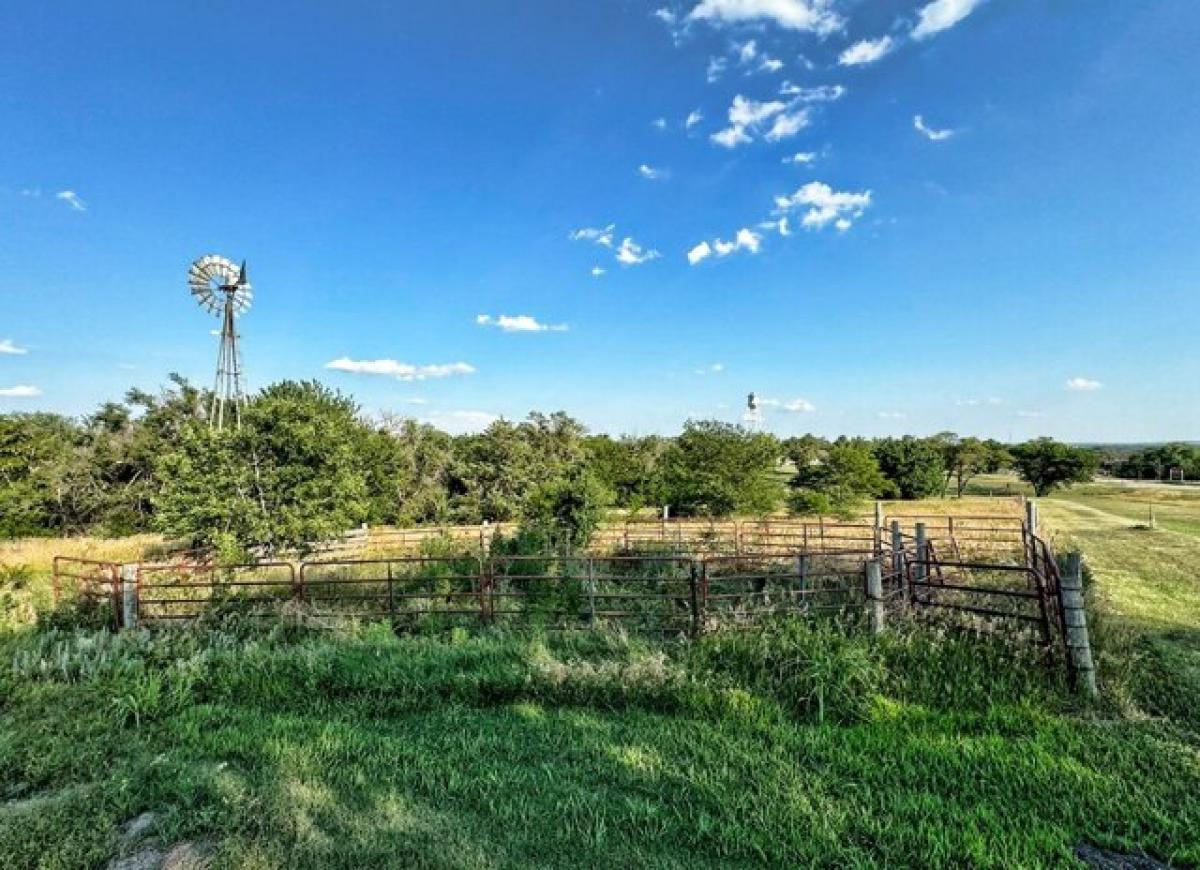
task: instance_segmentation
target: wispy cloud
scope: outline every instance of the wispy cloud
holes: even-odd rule
[[[72,209],[82,212],[87,210],[87,204],[72,190],[61,190],[55,194],[56,199],[66,202]]]
[[[601,228],[584,227],[573,231],[568,236],[573,241],[590,241],[605,247],[613,247],[615,224],[609,224],[605,227]]]
[[[667,120],[663,117],[658,117],[651,122],[652,126],[659,130],[665,130],[668,125]]]
[[[730,126],[714,134],[710,138],[714,142],[728,148],[752,141],[749,131],[757,131],[767,122],[787,109],[787,104],[779,100],[765,101],[757,101],[739,94],[734,97],[728,112]]]
[[[879,411],[876,416],[881,419],[896,420],[903,419],[907,416],[904,412],[896,411]]]
[[[826,0],[702,0],[688,15],[688,20],[703,20],[715,25],[726,24],[736,24],[755,21],[769,21],[782,28],[823,34],[828,34],[842,28],[843,20],[830,9],[831,4]]]
[[[962,407],[974,407],[986,405],[995,406],[1003,404],[1003,400],[997,397],[989,397],[985,399],[970,398],[968,399],[959,399],[954,402],[955,406]]]
[[[391,377],[401,381],[420,381],[472,374],[477,371],[472,365],[462,362],[443,364],[415,365],[391,359],[359,360],[343,357],[324,364],[326,369],[348,373],[374,375]]]
[[[811,413],[817,410],[814,404],[807,399],[798,397],[793,399],[759,398],[758,403],[761,407],[778,409],[790,413]]]
[[[733,241],[725,241],[715,238],[711,244],[707,241],[701,241],[687,252],[688,264],[695,265],[712,255],[722,258],[739,251],[745,251],[751,254],[756,254],[760,251],[762,236],[747,228],[738,229]]]
[[[920,134],[932,141],[944,141],[955,135],[955,131],[951,129],[937,129],[929,127],[925,122],[922,115],[919,114],[915,116],[913,121],[914,127]]]
[[[690,129],[703,120],[703,114],[698,108],[689,113],[684,123],[685,129]]]
[[[34,398],[42,395],[42,390],[36,386],[28,385],[16,385],[16,386],[0,388],[0,397],[7,398]]]
[[[648,180],[662,180],[666,178],[667,173],[661,169],[644,163],[638,166],[638,172],[641,177]]]
[[[594,278],[598,278],[602,276],[606,273],[605,269],[597,265],[593,267],[590,271],[591,276]]]
[[[505,332],[564,332],[570,328],[565,324],[543,324],[531,315],[511,315],[501,314],[494,317],[488,314],[481,314],[476,316],[476,323],[481,326],[497,328]]]
[[[715,362],[694,370],[696,374],[700,375],[715,374],[719,374],[724,372],[725,368],[724,364],[719,362]]]
[[[839,56],[838,61],[841,66],[853,66],[870,64],[879,60],[890,52],[894,46],[894,39],[886,35],[877,39],[864,39],[846,48]]]
[[[1072,377],[1066,381],[1065,388],[1070,391],[1087,392],[1092,392],[1101,389],[1103,385],[1100,381],[1091,379],[1084,377]]]
[[[768,141],[777,142],[791,137],[810,124],[809,112],[806,108],[790,112],[781,113],[775,117],[771,127],[766,133],[764,138]]]
[[[812,164],[816,159],[818,155],[814,152],[800,152],[785,157],[780,161],[785,164],[802,165],[807,165]]]
[[[419,421],[444,430],[451,434],[459,434],[481,431],[500,419],[498,415],[483,410],[453,410],[431,412]]]
[[[832,102],[840,99],[846,94],[847,90],[843,85],[825,85],[810,87],[805,87],[794,84],[785,80],[780,89],[781,95],[790,97],[799,102]]]
[[[1043,412],[1028,410],[1020,410],[1016,412],[1016,416],[1020,418],[1033,419],[1041,418],[1044,416]]]
[[[706,81],[711,84],[719,80],[726,70],[728,63],[725,57],[714,56],[710,58],[706,71]]]
[[[625,237],[617,250],[616,259],[624,265],[638,265],[661,257],[660,253],[653,249],[645,249],[630,237]]]
[[[23,347],[17,346],[12,339],[4,339],[0,341],[0,355],[24,355],[28,353],[28,349]]]
[[[934,0],[920,10],[918,22],[912,31],[912,37],[918,41],[934,35],[955,25],[966,17],[981,4],[982,0]]]
[[[674,11],[668,8],[663,7],[655,10],[651,13],[654,17],[658,19],[668,26],[672,26],[676,23],[677,17]]]
[[[854,192],[839,192],[823,182],[813,181],[804,185],[791,195],[776,197],[775,202],[778,213],[784,214],[793,210],[807,208],[800,222],[807,229],[822,229],[832,222],[840,232],[849,229],[853,222],[871,205],[872,191]]]

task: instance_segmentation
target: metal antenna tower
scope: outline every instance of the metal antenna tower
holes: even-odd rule
[[[232,422],[240,429],[241,411],[247,400],[244,388],[244,374],[235,322],[235,318],[245,313],[252,301],[253,291],[248,280],[245,261],[239,267],[232,261],[216,255],[205,255],[196,260],[189,269],[188,282],[191,293],[201,307],[222,319],[216,376],[209,412],[209,425],[222,430],[228,413]]]

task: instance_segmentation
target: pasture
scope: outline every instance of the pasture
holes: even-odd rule
[[[0,646],[0,851],[12,866],[87,867],[125,857],[153,863],[175,845],[220,867],[513,866],[1075,866],[1077,847],[1090,846],[1187,865],[1200,861],[1200,694],[1197,690],[1200,587],[1189,570],[1200,554],[1200,540],[1185,524],[1200,520],[1200,501],[1177,497],[1177,527],[1140,528],[1136,494],[1097,484],[1042,501],[1042,516],[1060,545],[1078,544],[1086,554],[1103,693],[1095,705],[1082,700],[1016,645],[944,634],[901,623],[874,639],[833,622],[714,633],[692,642],[662,642],[609,632],[547,633],[460,629],[399,637],[379,623],[313,628],[300,616],[261,626],[235,617],[212,617],[187,628],[114,634],[79,627],[63,618],[34,632],[12,610]],[[45,603],[47,551],[23,545],[31,569],[6,568],[5,600]],[[968,499],[896,505],[909,513],[980,513],[986,502]],[[81,553],[137,554],[161,541],[75,542]]]

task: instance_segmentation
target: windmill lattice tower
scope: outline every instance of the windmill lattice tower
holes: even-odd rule
[[[215,383],[209,409],[209,424],[218,429],[223,429],[227,414],[239,429],[241,424],[241,411],[247,400],[244,385],[244,374],[235,319],[247,311],[253,298],[252,288],[248,280],[245,261],[239,266],[229,259],[211,254],[198,258],[189,269],[188,282],[191,293],[201,307],[222,319]]]

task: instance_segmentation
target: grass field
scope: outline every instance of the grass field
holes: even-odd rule
[[[868,866],[1073,867],[1073,848],[1085,843],[1187,865],[1200,864],[1200,737],[1197,638],[1200,627],[1199,537],[1184,530],[1190,513],[1200,521],[1200,502],[1179,505],[1179,527],[1137,528],[1140,490],[1131,494],[1096,485],[1044,501],[1042,515],[1061,546],[1080,545],[1087,557],[1105,697],[1086,705],[1049,674],[1004,645],[957,640],[902,626],[877,642],[836,626],[716,635],[694,644],[660,644],[601,633],[562,638],[487,633],[398,638],[379,625],[319,633],[291,620],[267,630],[232,619],[174,632],[109,634],[62,623],[35,631],[12,622],[0,634],[0,851],[12,867],[89,867],[190,842],[217,867]],[[912,512],[980,513],[985,501],[903,505]],[[122,834],[124,824],[148,811],[153,822],[141,834]]]

